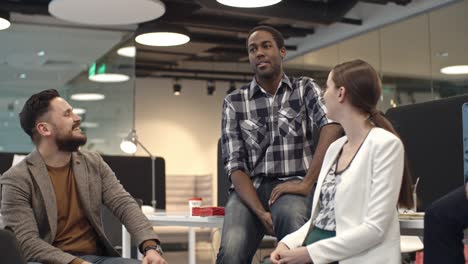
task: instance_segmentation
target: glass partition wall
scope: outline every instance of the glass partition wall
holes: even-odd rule
[[[67,100],[82,118],[82,129],[88,134],[88,141],[84,148],[108,154],[122,154],[119,147],[120,142],[131,129],[133,118],[134,56],[123,56],[116,53],[122,46],[133,46],[131,34],[133,32],[124,31],[95,29],[80,27],[72,27],[44,25],[20,24],[13,23],[9,29],[0,32],[2,47],[0,54],[0,152],[30,152],[34,147],[29,138],[20,127],[18,115],[27,99],[33,94],[46,89],[57,89],[63,98]],[[93,94],[99,98],[86,98],[82,94]],[[113,76],[118,79],[105,79]]]
[[[120,48],[134,46],[132,30],[116,30],[96,29],[77,26],[20,24],[15,23],[8,29],[0,32],[2,47],[0,53],[0,152],[29,152],[33,147],[30,140],[20,128],[18,114],[26,99],[32,94],[45,89],[56,88],[76,110],[81,111],[83,122],[82,126],[88,135],[88,142],[83,148],[107,154],[123,154],[119,147],[121,141],[133,127],[134,117],[134,104],[133,97],[135,78],[135,49],[126,49],[126,55]],[[379,107],[384,111],[391,107],[438,99],[468,93],[468,74],[447,74],[440,72],[443,67],[468,64],[468,53],[464,50],[468,45],[468,16],[468,0],[465,0],[370,31],[287,61],[285,72],[292,72],[312,76],[323,88],[329,70],[335,64],[353,59],[360,58],[370,62],[379,72],[382,77],[384,92]],[[84,93],[100,94],[103,98],[93,101],[76,99],[76,95]],[[123,74],[119,82],[103,82],[101,78],[103,74]],[[220,120],[213,120],[217,125]],[[154,98],[155,104],[159,98]]]
[[[380,104],[381,110],[385,111],[390,107],[434,100],[468,93],[468,72],[461,74],[446,74],[441,71],[445,66],[468,65],[468,54],[465,49],[468,45],[468,28],[464,25],[468,24],[468,1],[464,0],[433,11],[409,18],[400,22],[388,25],[309,53],[286,62],[288,68],[317,71],[316,76],[312,76],[323,88],[329,70],[338,63],[354,59],[362,59],[368,62],[380,73],[383,83],[383,95]]]

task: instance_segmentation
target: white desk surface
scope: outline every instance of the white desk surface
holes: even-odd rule
[[[158,212],[154,213],[149,213],[145,214],[152,224],[156,226],[180,226],[197,227],[218,228],[222,228],[223,224],[224,218],[223,216],[216,216],[206,217],[194,216],[190,216],[186,213],[171,213]],[[401,229],[424,229],[424,221],[421,217],[421,219],[399,219]]]
[[[400,224],[400,229],[424,229],[424,219],[401,219],[399,220]]]
[[[190,216],[186,213],[161,213],[158,212],[154,213],[148,213],[144,215],[150,220],[153,225],[158,226],[180,226],[197,227],[218,228],[222,228],[223,224],[224,218],[223,216],[212,216],[206,217],[194,216]]]

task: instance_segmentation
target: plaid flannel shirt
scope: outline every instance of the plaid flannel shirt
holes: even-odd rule
[[[255,78],[248,84],[226,96],[223,107],[222,124],[222,154],[226,171],[229,178],[234,170],[241,170],[251,177],[255,188],[257,188],[265,177],[284,179],[295,177],[302,178],[306,175],[309,163],[312,158],[314,150],[314,133],[318,133],[321,127],[331,122],[325,115],[326,111],[319,86],[309,77],[290,78],[284,74],[275,95],[268,94],[257,84]]]

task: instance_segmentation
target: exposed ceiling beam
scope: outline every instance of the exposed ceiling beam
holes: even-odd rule
[[[48,11],[48,4],[51,0],[33,1],[19,1],[1,0],[1,2],[0,9],[6,11],[25,14],[42,15],[50,15]]]
[[[195,15],[184,17],[180,16],[163,18],[162,21],[172,24],[175,24],[188,27],[195,27],[242,33],[246,34],[253,28],[261,24],[266,24],[261,22],[259,19],[254,19],[238,18],[215,15],[203,14],[205,15]],[[270,25],[273,26],[283,34],[285,38],[294,37],[303,37],[309,34],[313,34],[316,30],[314,28],[294,27],[287,25]]]
[[[210,34],[196,33],[191,33],[190,35],[191,41],[195,42],[206,43],[212,43],[222,45],[224,45],[228,47],[246,47],[246,38],[243,38],[226,36]],[[289,45],[285,45],[286,49],[289,50],[293,50],[293,51],[297,49],[297,46]]]
[[[361,0],[361,2],[365,2],[379,4],[385,5],[389,3],[394,3],[398,5],[406,5],[412,2],[410,1],[412,0]]]
[[[354,25],[361,26],[362,24],[363,23],[361,19],[348,18],[344,17],[339,21],[342,23],[344,23]]]
[[[355,0],[329,0],[325,2],[298,0],[293,0],[283,1],[275,5],[264,7],[260,9],[238,8],[223,5],[214,0],[197,0],[206,10],[214,12],[242,16],[249,16],[264,17],[265,19],[273,17],[282,19],[286,19],[307,22],[314,22],[324,24],[329,24],[340,21],[343,16],[359,1]]]

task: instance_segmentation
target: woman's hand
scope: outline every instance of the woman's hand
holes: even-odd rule
[[[281,254],[286,251],[289,251],[289,247],[285,244],[281,242],[279,242],[275,250],[270,254],[270,258],[271,262],[275,264],[279,263],[279,262],[281,258]]]
[[[280,257],[279,261],[273,263],[284,264],[295,264],[312,263],[310,256],[306,247],[301,247],[281,252],[280,251]]]

